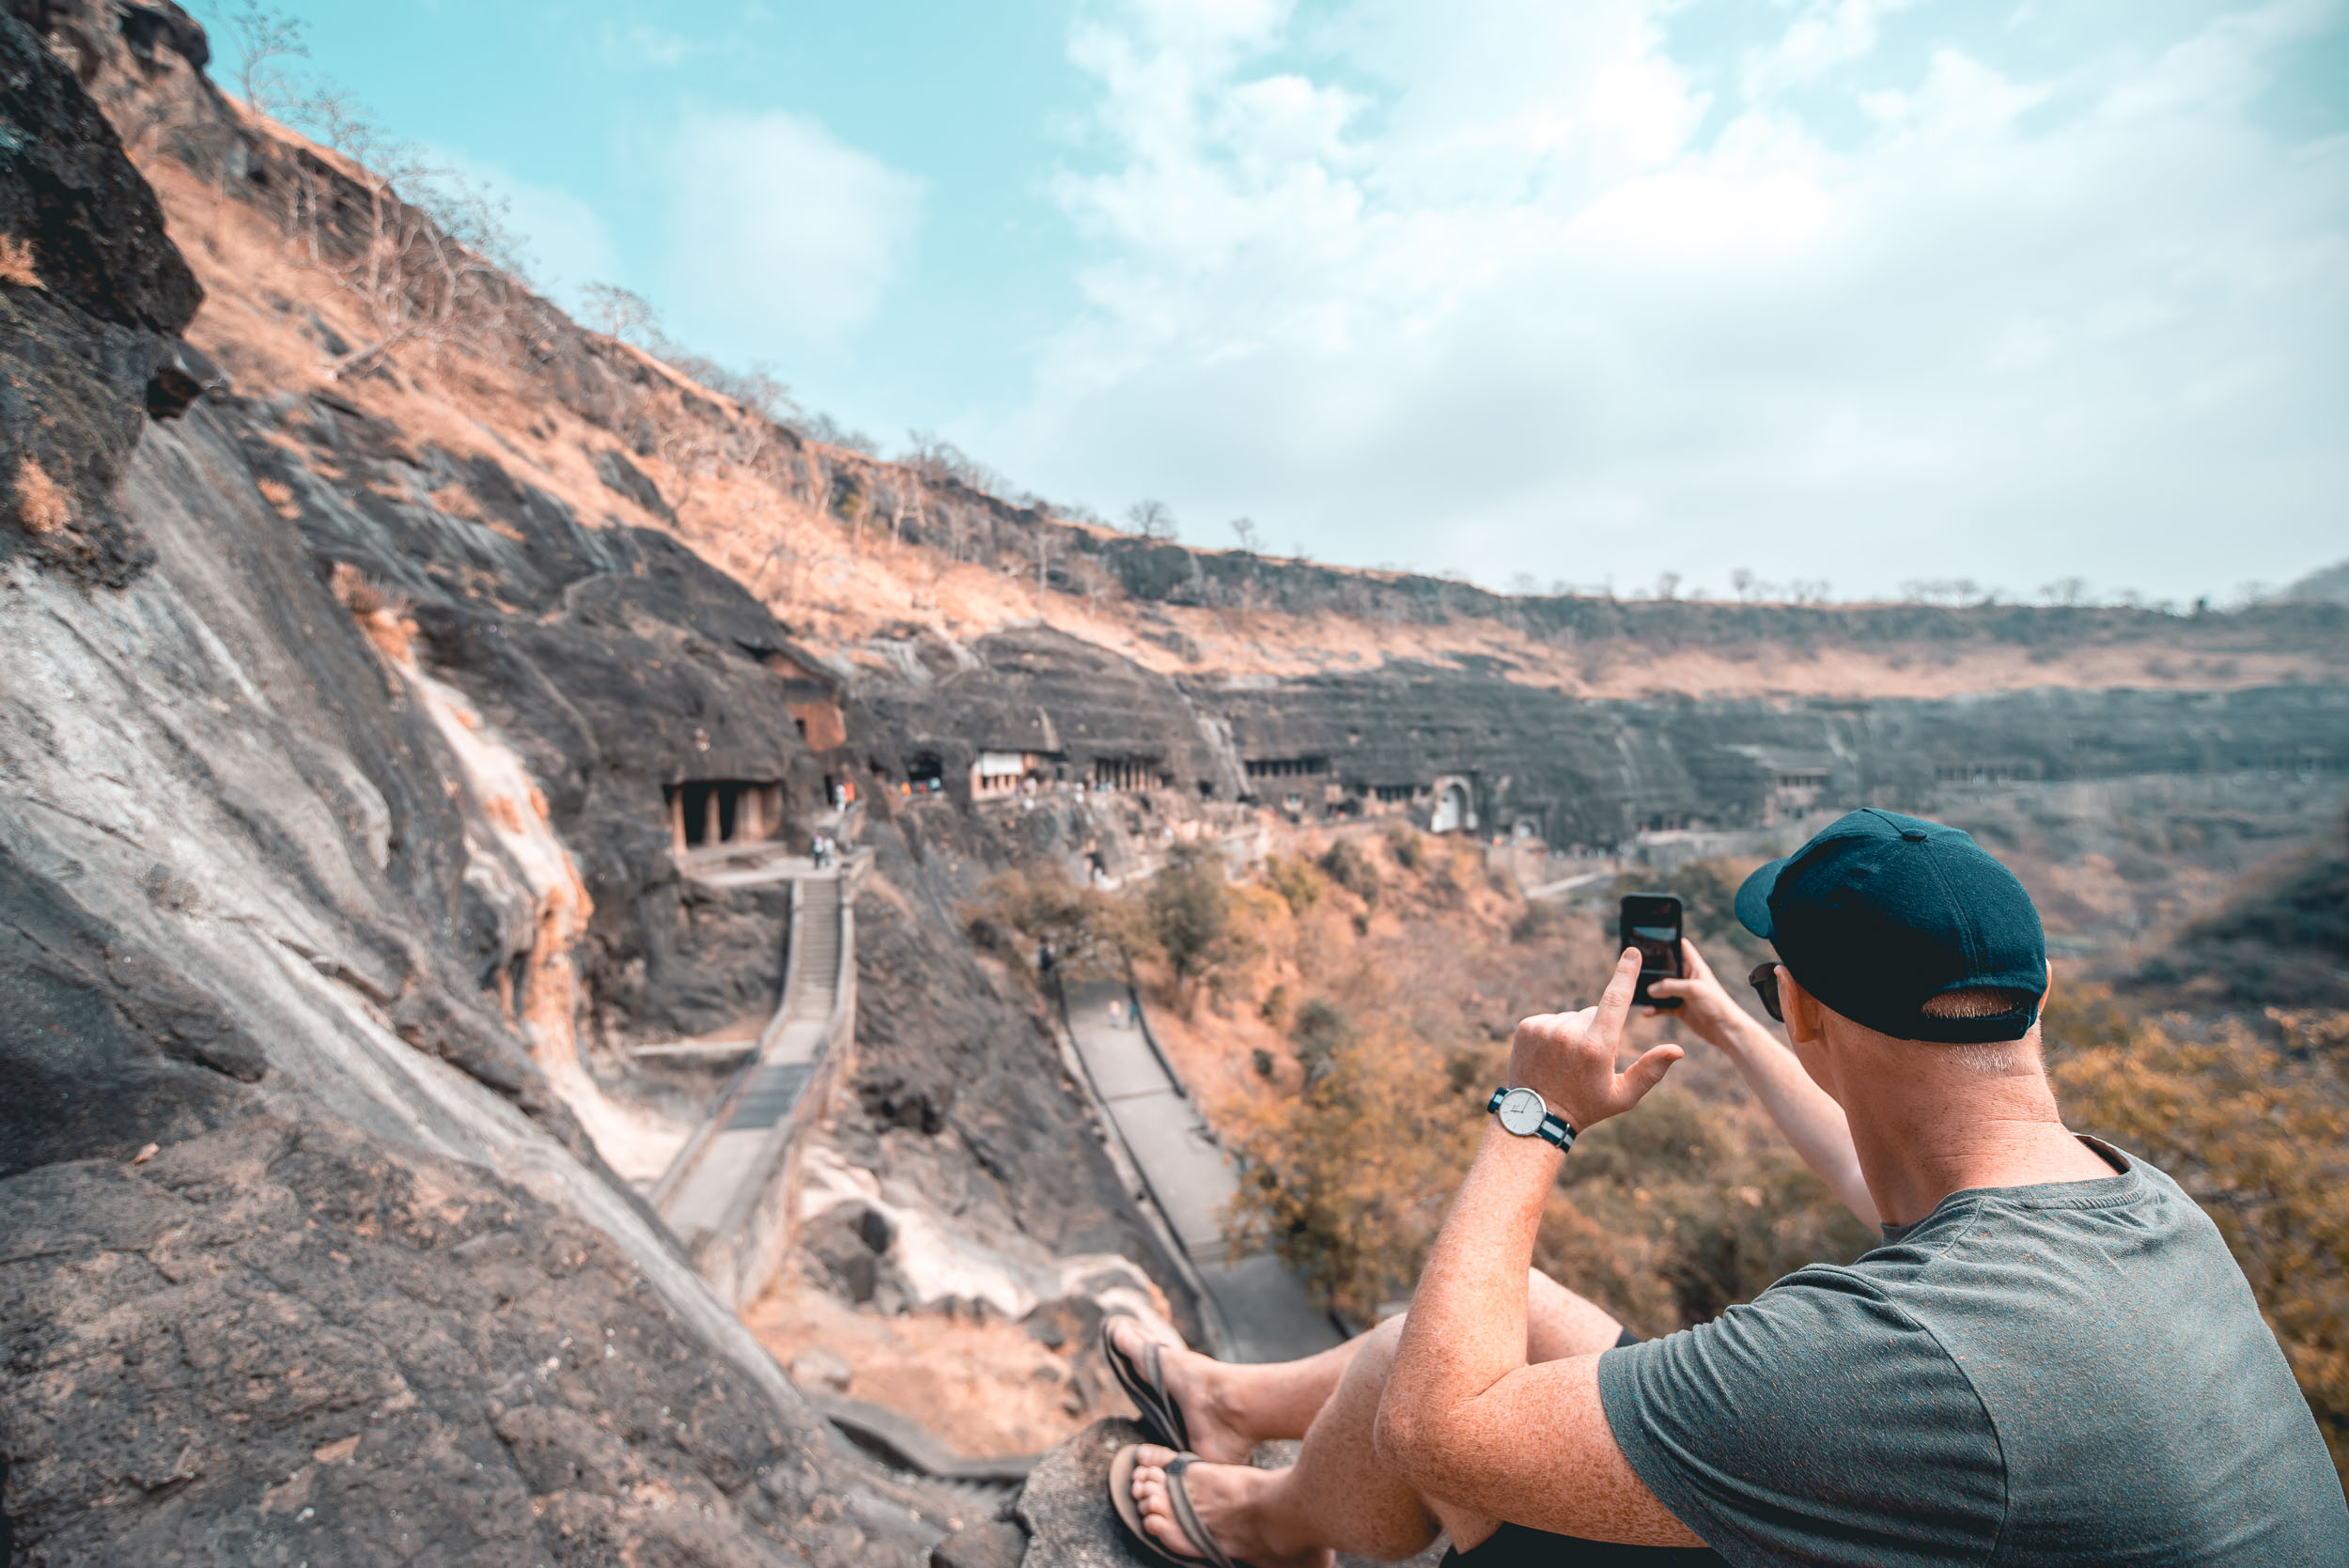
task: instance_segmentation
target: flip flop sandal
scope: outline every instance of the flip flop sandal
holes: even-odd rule
[[[1188,1497],[1183,1472],[1191,1465],[1202,1462],[1196,1454],[1182,1452],[1164,1466],[1169,1498],[1178,1524],[1189,1540],[1205,1549],[1205,1555],[1196,1556],[1175,1552],[1147,1531],[1140,1508],[1132,1497],[1133,1475],[1139,1467],[1140,1445],[1127,1445],[1114,1455],[1108,1478],[1112,1501],[1120,1521],[1137,1547],[1160,1568],[1198,1568],[1203,1563],[1214,1568],[1249,1568],[1229,1557],[1204,1526]]]
[[[1166,1388],[1161,1362],[1161,1345],[1155,1340],[1149,1343],[1141,1365],[1115,1346],[1111,1330],[1119,1322],[1131,1322],[1142,1327],[1141,1320],[1127,1313],[1105,1317],[1099,1328],[1099,1347],[1118,1382],[1136,1406],[1154,1441],[1181,1452],[1189,1450],[1188,1428],[1183,1413]]]

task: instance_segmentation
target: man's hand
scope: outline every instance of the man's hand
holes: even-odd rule
[[[1691,1032],[1717,1048],[1731,1052],[1740,1043],[1735,1034],[1740,1028],[1753,1025],[1750,1017],[1730,995],[1693,943],[1684,939],[1681,943],[1684,978],[1653,980],[1649,987],[1651,996],[1680,999],[1683,1006],[1673,1011]],[[1662,1016],[1666,1010],[1650,1008],[1649,1017]]]
[[[1637,949],[1626,949],[1597,1005],[1569,1014],[1533,1016],[1520,1022],[1512,1040],[1509,1082],[1536,1090],[1550,1108],[1579,1131],[1634,1107],[1685,1053],[1676,1044],[1654,1047],[1620,1075],[1615,1068],[1617,1049],[1641,965]]]

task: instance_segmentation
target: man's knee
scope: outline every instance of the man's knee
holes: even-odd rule
[[[1399,1312],[1378,1323],[1361,1336],[1362,1347],[1357,1354],[1358,1362],[1361,1358],[1376,1356],[1381,1365],[1392,1360],[1408,1318],[1408,1312]]]

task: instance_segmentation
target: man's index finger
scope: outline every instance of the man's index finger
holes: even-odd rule
[[[1595,1027],[1605,1031],[1610,1040],[1619,1035],[1629,1010],[1636,988],[1641,961],[1636,948],[1626,948],[1621,956],[1598,1003]]]

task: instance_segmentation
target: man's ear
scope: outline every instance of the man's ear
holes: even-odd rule
[[[1792,976],[1782,962],[1777,968],[1781,1002],[1790,1041],[1806,1044],[1815,1042],[1821,1037],[1822,1026],[1819,1004]]]

